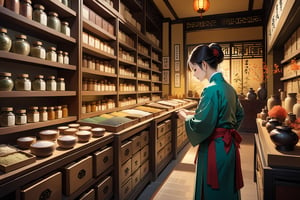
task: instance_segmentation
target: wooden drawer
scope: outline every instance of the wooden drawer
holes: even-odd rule
[[[146,160],[148,159],[149,155],[149,145],[144,146],[141,150],[141,163],[142,163]]]
[[[112,147],[108,147],[104,149],[94,153],[94,175],[95,177],[100,175],[101,174],[111,166],[113,165],[113,149]]]
[[[92,156],[89,156],[75,163],[72,163],[66,167],[65,166],[64,173],[65,171],[64,178],[64,192],[66,195],[70,195],[90,180],[92,179]]]
[[[168,143],[165,147],[164,149],[165,153],[165,157],[171,153],[172,151],[172,147],[171,143]]]
[[[96,196],[95,190],[93,189],[92,189],[87,192],[81,195],[83,196],[79,197],[79,200],[95,200]]]
[[[97,186],[96,191],[97,196],[97,200],[106,200],[111,199],[111,198],[113,195],[113,180],[111,176],[110,176],[106,178]]]
[[[171,131],[171,125],[172,127],[171,120],[169,119],[164,122],[165,124],[165,132]]]
[[[133,155],[132,160],[132,172],[136,171],[140,166],[141,162],[141,153],[139,150],[137,153]]]
[[[131,158],[132,154],[132,141],[127,141],[126,143],[122,144],[121,149],[120,155],[121,157],[121,162],[122,164],[126,161]]]
[[[40,181],[33,185],[28,187],[23,190],[21,190],[21,199],[26,200],[30,200],[49,199],[56,199],[54,200],[62,199],[62,176],[61,172],[58,172]]]
[[[140,176],[140,169],[139,167],[136,171],[136,173],[135,171],[132,175],[131,181],[132,179],[132,187],[133,189],[137,186],[140,181],[141,177]]]
[[[132,171],[131,168],[131,162],[132,162],[130,158],[128,161],[124,163],[121,167],[121,171],[120,178],[121,183],[124,183],[129,176],[130,176]]]
[[[166,123],[162,123],[158,125],[157,128],[157,138],[160,138],[163,134],[164,136],[165,131],[165,127],[166,129],[165,124]]]
[[[183,134],[183,127],[181,126],[182,127],[178,127],[177,130],[177,136],[179,136]]]
[[[156,160],[157,162],[155,163],[159,164],[164,158],[165,152],[164,154],[164,149],[160,150],[157,154],[157,158]]]
[[[132,145],[132,154],[134,154],[141,149],[141,138],[138,134],[136,137],[135,135],[132,139],[131,137]]]
[[[170,131],[165,134],[166,142],[165,144],[167,144],[171,142],[172,138],[171,131]]]
[[[167,137],[164,136],[160,137],[157,141],[157,151],[159,151],[165,146],[166,142],[166,138]]]
[[[146,131],[142,131],[140,134],[141,140],[141,147],[143,147],[149,143],[149,131],[145,130]]]
[[[132,189],[132,182],[130,177],[127,182],[123,185],[122,185],[121,189],[120,198],[121,200],[126,199],[127,195],[128,196]]]
[[[141,180],[144,176],[145,178],[145,176],[149,171],[149,161],[148,160],[142,164],[140,168],[140,178]]]

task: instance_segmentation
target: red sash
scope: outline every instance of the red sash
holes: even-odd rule
[[[238,190],[243,187],[243,180],[241,166],[240,156],[239,149],[240,145],[239,145],[242,139],[238,132],[234,129],[216,128],[214,132],[208,139],[209,141],[208,152],[207,181],[207,183],[214,189],[219,189],[218,176],[216,160],[216,156],[215,139],[221,137],[223,137],[225,151],[226,151],[227,154],[232,144],[232,139],[235,139],[233,140],[235,147],[235,152],[236,156],[235,165],[235,185],[237,190]],[[195,162],[197,158],[198,157],[196,157]]]

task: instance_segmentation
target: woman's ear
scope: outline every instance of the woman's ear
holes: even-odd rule
[[[206,61],[202,61],[202,67],[203,71],[205,71],[206,72],[208,68],[208,65]]]

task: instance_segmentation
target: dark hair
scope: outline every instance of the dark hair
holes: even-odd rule
[[[208,45],[199,45],[194,48],[191,53],[188,60],[188,64],[190,62],[194,64],[198,64],[201,69],[202,67],[202,61],[206,61],[213,69],[217,69],[218,64],[222,62],[224,57],[224,55],[222,49],[220,45],[216,43],[212,43]]]

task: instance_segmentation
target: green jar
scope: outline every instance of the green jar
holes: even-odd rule
[[[58,17],[58,14],[55,12],[49,12],[49,14],[47,20],[47,26],[59,32],[61,31],[61,23]]]
[[[0,31],[0,50],[9,51],[12,45],[12,42],[10,38],[7,34],[7,29],[3,28],[1,28]]]
[[[55,78],[55,76],[49,76],[46,82],[46,90],[49,91],[56,91],[57,89],[57,84]]]
[[[35,91],[45,91],[46,89],[46,83],[44,79],[44,76],[43,75],[39,75],[35,77],[35,79],[32,83],[32,89]]]
[[[15,89],[18,91],[31,91],[31,82],[29,78],[28,79],[29,75],[27,74],[22,74],[20,75],[19,75],[15,81]]]
[[[30,53],[32,57],[38,57],[36,58],[46,59],[46,52],[44,47],[42,47],[42,42],[38,41],[37,41],[33,43],[31,49]]]
[[[47,26],[47,15],[44,11],[44,9],[45,9],[43,5],[39,4],[35,4],[34,7],[34,9],[32,14],[32,18],[33,20],[38,22],[46,26]]]
[[[26,35],[18,35],[17,34],[16,39],[13,43],[12,50],[12,52],[19,54],[26,55],[26,56],[29,55],[30,51],[30,44],[26,41],[27,37]]]
[[[0,72],[0,91],[12,91],[13,87],[14,87],[14,83],[12,79],[11,78],[11,73],[7,72]]]

